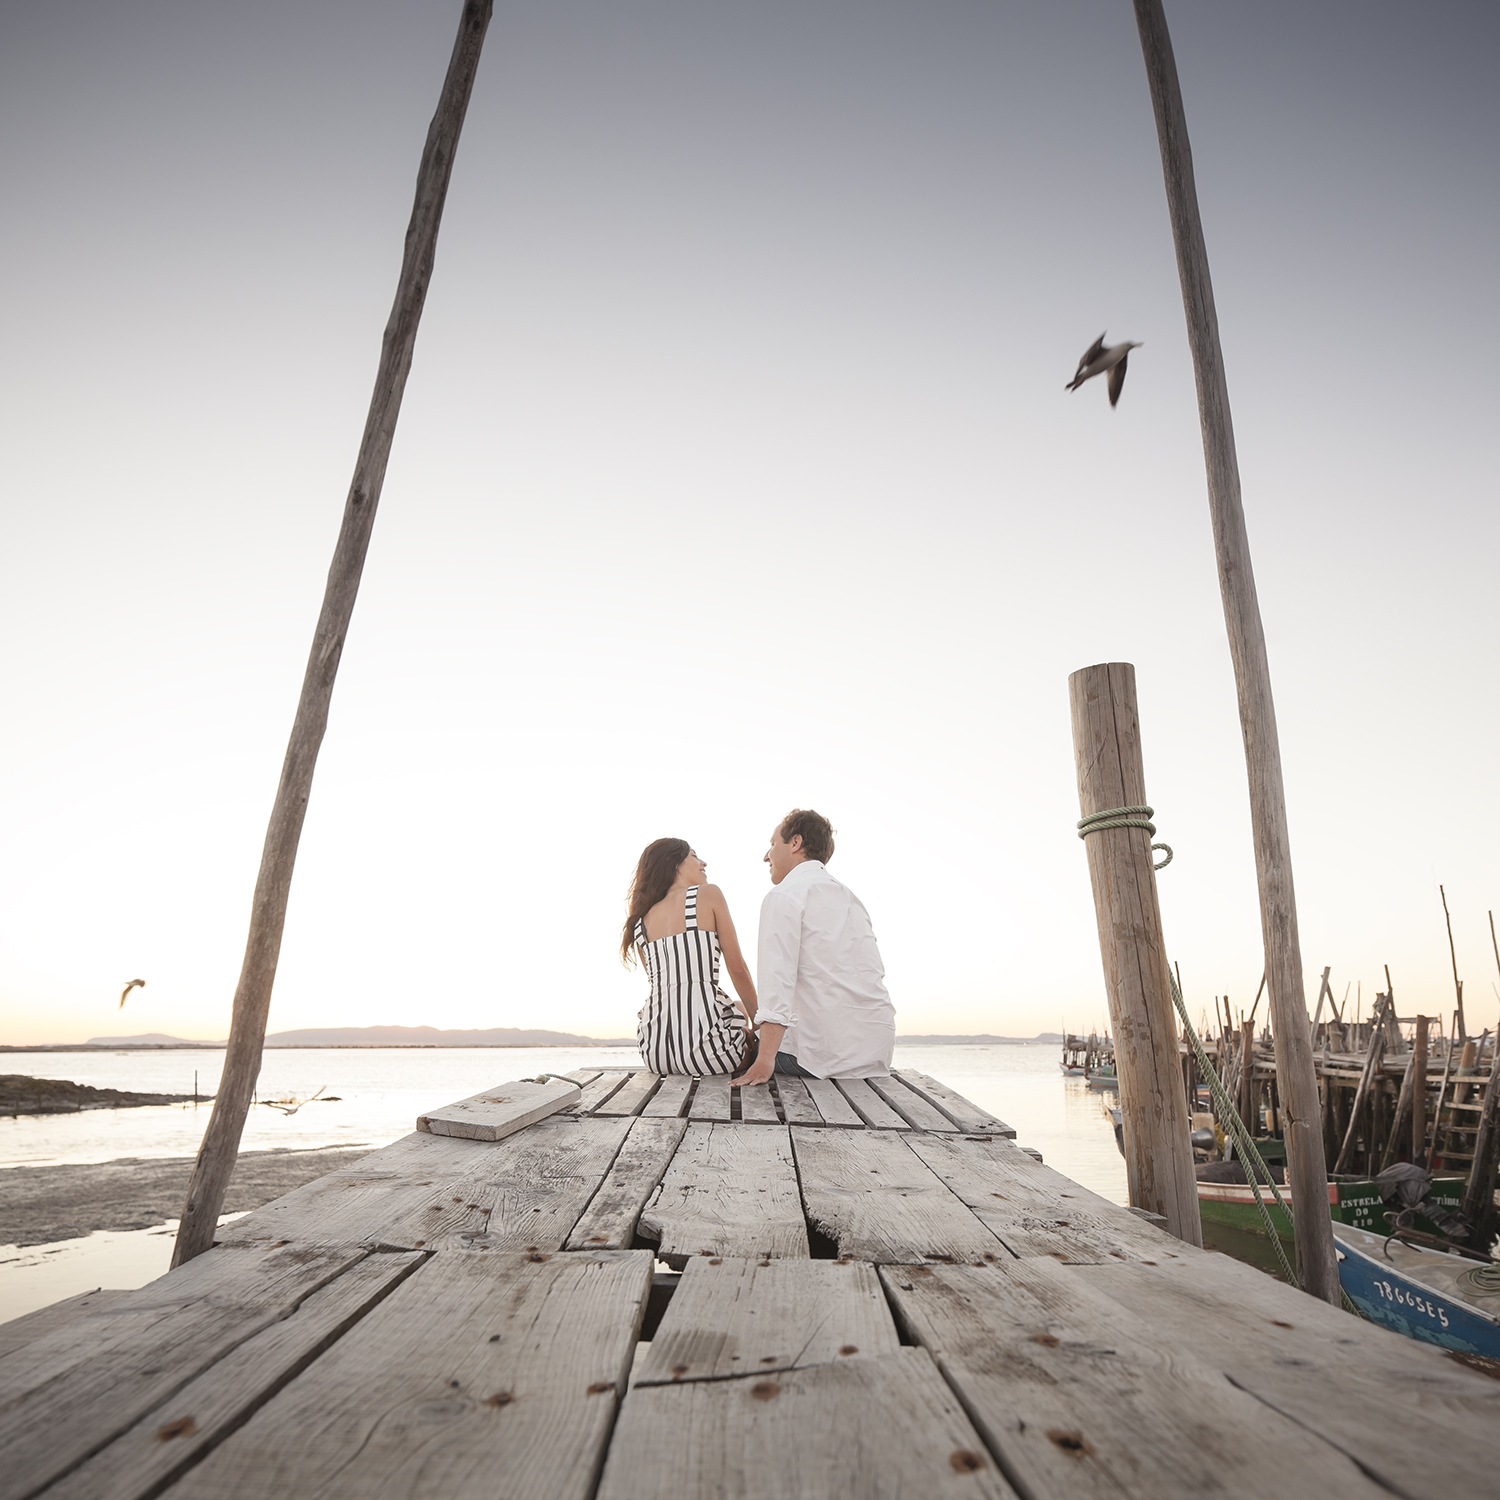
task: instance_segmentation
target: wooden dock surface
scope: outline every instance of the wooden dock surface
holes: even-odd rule
[[[1310,1299],[1233,1260],[1195,1250],[1042,1164],[1005,1125],[931,1078],[909,1072],[878,1080],[777,1081],[754,1090],[628,1071],[580,1071],[574,1106],[496,1140],[417,1132],[221,1228],[215,1248],[137,1292],[77,1299],[0,1335],[0,1500],[289,1500],[591,1500],[960,1496],[1060,1500],[1082,1497],[1407,1497],[1428,1500],[1492,1493],[1500,1464],[1500,1385],[1425,1347]]]

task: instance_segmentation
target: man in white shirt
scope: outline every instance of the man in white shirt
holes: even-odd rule
[[[796,809],[778,824],[765,857],[774,886],[761,907],[757,966],[759,1050],[754,1063],[733,1084],[746,1085],[767,1082],[773,1071],[820,1078],[880,1076],[889,1072],[894,1042],[894,1008],[884,985],[884,971],[868,913],[854,893],[826,871],[835,847],[829,821],[814,811]]]

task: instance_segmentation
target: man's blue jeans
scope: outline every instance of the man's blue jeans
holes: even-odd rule
[[[775,1066],[775,1072],[798,1077],[813,1078],[818,1076],[802,1067],[795,1056],[780,1050],[777,1055]]]

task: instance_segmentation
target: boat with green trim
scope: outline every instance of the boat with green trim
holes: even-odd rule
[[[1235,1164],[1211,1163],[1198,1169],[1197,1189],[1202,1223],[1265,1236],[1264,1223],[1249,1181],[1204,1181],[1204,1175],[1225,1175],[1221,1169]],[[1328,1181],[1329,1216],[1336,1222],[1364,1230],[1385,1232],[1385,1214],[1393,1205],[1386,1200],[1378,1183],[1365,1178],[1341,1176]],[[1427,1201],[1446,1216],[1459,1214],[1466,1184],[1462,1177],[1433,1179]],[[1290,1218],[1277,1204],[1270,1188],[1262,1184],[1260,1193],[1281,1238],[1292,1239]],[[1420,1213],[1413,1218],[1414,1227],[1441,1234],[1441,1227]],[[1283,1184],[1284,1170],[1270,1167],[1278,1186]]]

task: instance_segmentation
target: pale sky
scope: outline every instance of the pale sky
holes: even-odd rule
[[[501,4],[491,28],[455,172],[412,376],[302,843],[270,1025],[517,1026],[628,1036],[644,987],[615,957],[625,884],[646,841],[681,835],[706,857],[752,947],[769,829],[794,804],[824,810],[839,832],[833,868],[871,909],[902,1031],[1025,1034],[1104,1021],[1105,1003],[1074,781],[1066,676],[1093,661],[1135,662],[1150,795],[1177,861],[1160,878],[1167,937],[1195,1014],[1215,992],[1247,1005],[1262,970],[1245,773],[1210,537],[1196,405],[1147,90],[1129,0],[693,3],[681,0]],[[0,9],[0,168],[7,211],[0,532],[0,1042],[49,1042],[131,1032],[225,1035],[261,843],[373,377],[422,143],[457,26],[457,0],[88,1]],[[1446,884],[1472,1031],[1497,1022],[1487,909],[1500,906],[1495,478],[1500,9],[1489,3],[1177,4],[1168,4],[1196,158],[1281,731],[1309,1003],[1323,964],[1370,999],[1389,963],[1402,1015],[1453,1008],[1438,882]],[[1117,411],[1099,383],[1064,392],[1080,352],[1100,332],[1141,340]]]

